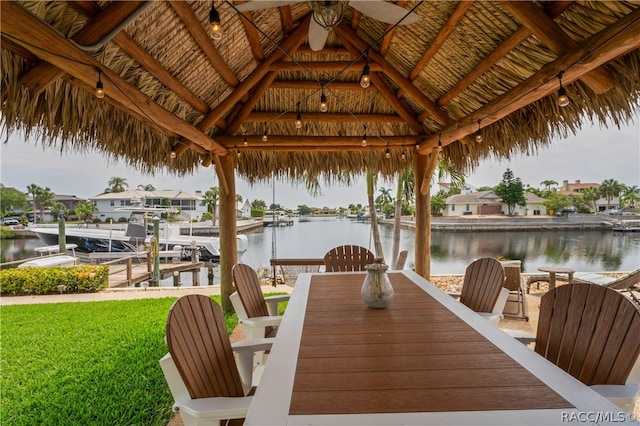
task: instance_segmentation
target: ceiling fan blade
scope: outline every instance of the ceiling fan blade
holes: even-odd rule
[[[350,6],[368,16],[385,23],[403,25],[408,25],[419,21],[422,17],[399,6],[385,1],[359,1],[349,1],[349,6]]]
[[[306,0],[277,0],[269,1],[255,0],[232,6],[228,4],[225,4],[225,7],[220,9],[230,12],[236,12],[236,10],[240,12],[244,12],[253,11],[271,8],[277,8],[277,7],[293,5],[294,4],[303,2]]]
[[[320,51],[323,49],[328,36],[329,31],[328,31],[315,21],[315,19],[310,20],[308,36],[310,48],[314,51]]]

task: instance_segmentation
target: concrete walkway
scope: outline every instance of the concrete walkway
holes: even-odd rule
[[[189,294],[220,295],[220,286],[199,286],[197,287],[166,287],[140,288],[110,289],[95,293],[71,293],[47,295],[21,296],[6,296],[0,297],[0,306],[32,304],[47,303],[90,302],[114,300],[129,300],[147,298],[154,298],[177,297]],[[274,293],[279,292],[291,293],[292,287],[285,285],[272,286],[262,286],[263,293]]]

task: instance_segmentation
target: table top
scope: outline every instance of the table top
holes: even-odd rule
[[[384,309],[368,308],[360,298],[360,288],[365,277],[363,273],[304,274],[299,277],[245,423],[249,425],[322,424],[478,424],[563,424],[573,414],[586,411],[619,412],[617,407],[550,363],[411,271],[388,273],[396,295],[390,306]]]
[[[537,269],[543,272],[564,273],[573,273],[576,271],[573,269],[564,267],[550,266],[542,266]]]

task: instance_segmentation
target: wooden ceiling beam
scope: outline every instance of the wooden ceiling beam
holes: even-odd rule
[[[541,8],[531,2],[525,1],[501,1],[501,4],[550,49],[559,55],[566,53],[576,48],[577,43],[565,33],[563,29],[552,19],[547,16]],[[580,79],[596,93],[601,94],[605,93],[615,86],[613,75],[604,67],[595,69],[588,74],[582,75]]]
[[[325,46],[321,52],[313,51],[309,45],[302,45],[297,51],[297,53],[305,54],[309,54],[316,55],[320,53],[322,54],[326,53],[333,54],[338,54],[352,56],[344,47],[340,46]]]
[[[468,10],[474,5],[474,1],[460,1],[457,5],[454,11],[439,32],[411,72],[408,79],[411,81],[415,80],[426,66],[426,65],[440,48],[446,40],[456,28],[458,24],[463,18]]]
[[[251,89],[259,83],[259,82],[270,70],[271,65],[285,56],[285,52],[290,54],[296,50],[304,40],[307,34],[310,15],[301,22],[301,24],[280,44],[280,49],[276,49],[273,53],[257,66],[252,73],[247,76],[235,89],[232,93],[228,96],[200,122],[197,126],[201,131],[207,131],[220,119],[224,117]]]
[[[186,29],[208,59],[212,65],[212,69],[216,70],[227,84],[233,88],[237,87],[240,84],[238,79],[215,47],[211,38],[198,19],[195,15],[190,5],[186,2],[178,0],[169,0],[170,5],[183,22]]]
[[[531,31],[526,27],[521,27],[505,40],[502,44],[486,57],[480,61],[477,66],[441,98],[437,101],[437,105],[442,106],[447,105],[450,101],[476,81],[479,77],[491,68],[497,62],[523,42],[527,38],[531,35]],[[559,1],[546,4],[544,8],[546,13],[549,17],[554,18],[560,15],[572,5],[575,1]]]
[[[290,6],[280,6],[279,8],[283,30],[285,36],[289,35],[293,30],[294,26],[293,25],[293,20]]]
[[[252,147],[251,146],[245,147],[244,146],[231,148],[236,154],[239,152],[241,157],[243,152],[258,151],[263,151],[265,150],[277,152],[316,152],[320,153],[335,152],[367,152],[373,145],[368,144],[364,147],[355,145],[347,145],[338,144],[334,145],[318,146],[307,145],[295,147],[295,150],[287,146],[278,145],[274,146]],[[385,147],[386,143],[380,143],[379,145],[375,145],[375,148],[381,149]],[[402,147],[389,146],[389,150],[396,150],[403,149]],[[408,151],[409,147],[403,147]],[[385,155],[379,153],[376,155]]]
[[[318,72],[328,71],[332,72],[351,71],[356,71],[360,73],[365,65],[365,61],[298,61],[294,62],[288,61],[279,61],[273,63],[269,70],[276,71],[298,71],[303,72],[307,71]],[[373,61],[369,61],[369,67],[372,72],[383,70],[381,66]]]
[[[382,71],[402,89],[425,109],[430,112],[433,118],[441,124],[446,125],[452,121],[445,112],[409,81],[394,67],[375,51],[371,50],[369,54],[370,59],[382,66]],[[367,49],[368,45],[362,40],[348,27],[341,23],[333,29],[342,40],[352,44],[358,51],[363,52]]]
[[[96,69],[103,65],[79,49],[48,26],[16,3],[4,1],[0,3],[0,24],[4,33],[16,43],[30,51],[41,59],[54,65],[88,85],[95,86],[98,76]],[[128,113],[136,113],[141,110],[150,119],[169,132],[175,133],[207,150],[224,155],[228,154],[224,148],[195,127],[172,114],[154,102],[141,92],[130,85],[117,74],[107,69],[103,69],[102,80],[106,95],[122,106],[124,111]]]
[[[240,20],[245,30],[249,44],[255,59],[259,62],[265,59],[265,55],[264,50],[261,44],[260,38],[255,26],[255,22],[253,18],[253,14],[250,12],[243,12],[239,14],[241,15]]]
[[[267,143],[262,141],[262,135],[246,135],[248,145],[244,148],[244,141],[245,135],[221,135],[217,137],[217,141],[230,149],[242,148],[243,149],[254,148],[269,149],[275,146],[287,147],[291,150],[295,150],[296,147],[316,147],[320,148],[331,145],[348,145],[362,148],[362,136],[311,136],[301,135],[297,136],[281,135],[269,135]],[[368,134],[367,146],[386,146],[388,142],[390,146],[400,146],[409,147],[420,143],[425,139],[426,135],[378,136]]]
[[[234,134],[240,127],[246,118],[250,114],[254,107],[277,76],[277,71],[272,71],[267,74],[253,90],[249,99],[243,106],[236,118],[231,122],[226,130],[225,134]],[[284,104],[283,107],[287,107]]]
[[[319,82],[314,80],[277,80],[271,83],[271,88],[278,89],[298,89],[307,90],[320,89],[321,87]],[[352,82],[335,81],[325,84],[325,89],[360,91],[372,91],[377,90],[371,86],[364,88],[357,82]]]
[[[569,83],[580,78],[585,74],[627,53],[640,48],[640,9],[636,9],[618,21],[581,43],[574,49],[561,56],[555,61],[544,66],[540,70],[511,90],[490,102],[483,107],[462,119],[440,131],[443,147],[463,136],[469,135],[477,131],[478,119],[484,127],[502,119],[515,111],[554,93],[558,90],[559,84],[557,76],[559,72],[564,71],[564,82]],[[421,145],[420,154],[426,153],[438,145],[438,135],[432,135]]]
[[[382,56],[385,56],[388,50],[396,29],[397,27],[396,25],[388,24],[384,36],[380,45],[379,52]],[[402,7],[406,7],[407,1],[404,0],[396,1],[395,5]]]
[[[403,104],[400,99],[396,98],[393,90],[384,78],[383,74],[375,72],[371,72],[371,80],[373,84],[378,90],[378,91],[404,120],[416,133],[428,133],[421,123],[417,119],[412,111]]]
[[[138,9],[142,5],[142,1],[130,2],[114,2],[108,5],[105,9],[90,17],[91,21],[77,33],[72,38],[73,41],[81,45],[93,45],[107,35],[123,21]],[[39,62],[20,77],[20,82],[36,94],[40,94],[48,87],[63,76],[64,72],[49,63],[43,62]]]
[[[304,122],[358,122],[381,123],[405,123],[404,119],[398,115],[388,114],[354,114],[340,113],[302,112],[302,118]],[[293,122],[296,118],[297,112],[282,113],[272,112],[253,112],[244,119],[244,122],[255,122],[259,123],[270,122]]]

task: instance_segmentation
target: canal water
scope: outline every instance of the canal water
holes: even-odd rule
[[[502,257],[522,260],[524,273],[536,273],[538,267],[545,265],[566,266],[582,272],[629,271],[640,267],[640,233],[623,233],[604,230],[600,231],[558,231],[470,232],[432,231],[431,252],[431,274],[463,274],[466,267],[473,259],[484,257]],[[248,250],[241,260],[255,269],[269,265],[270,257],[289,258],[320,258],[332,247],[344,244],[355,244],[374,249],[369,225],[345,219],[329,218],[320,218],[303,221],[296,219],[293,226],[279,227],[268,227],[248,234]],[[1,240],[1,262],[35,256],[34,248],[45,244],[37,239]],[[413,268],[414,248],[414,231],[402,229],[400,250],[408,250],[409,254],[405,268]],[[389,259],[392,248],[392,226],[379,225],[385,258]],[[190,285],[190,274],[183,274],[184,285]],[[206,268],[200,282],[207,284]],[[171,279],[162,284],[171,286]],[[215,278],[220,274],[214,269]]]

